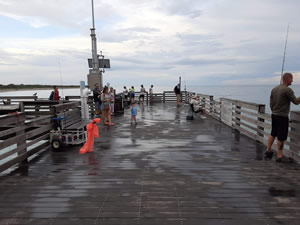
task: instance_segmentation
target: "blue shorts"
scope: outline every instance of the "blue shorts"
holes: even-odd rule
[[[101,108],[100,102],[95,102],[95,108],[96,110],[100,110]]]

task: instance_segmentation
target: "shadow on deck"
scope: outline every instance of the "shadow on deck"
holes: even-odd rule
[[[103,224],[179,224],[247,225],[252,224],[299,224],[300,213],[300,182],[299,167],[298,163],[283,164],[272,161],[263,161],[264,146],[236,132],[225,125],[209,117],[192,121],[186,121],[187,109],[183,106],[178,108],[173,104],[159,104],[152,106],[145,106],[138,109],[137,126],[131,126],[129,110],[126,110],[124,115],[114,117],[115,127],[99,126],[100,138],[96,139],[93,153],[78,155],[80,146],[70,147],[61,153],[45,152],[37,158],[14,171],[1,177],[0,190],[0,224],[68,224],[72,225]]]

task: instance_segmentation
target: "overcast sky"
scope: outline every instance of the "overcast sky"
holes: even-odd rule
[[[110,82],[112,86],[137,85],[173,86],[180,76],[187,85],[264,84],[278,84],[280,79],[287,26],[290,25],[285,66],[285,70],[295,73],[294,84],[300,84],[300,0],[150,0],[94,0],[95,8],[95,21],[98,52],[102,51],[106,58],[110,58],[111,66],[104,74],[104,82]],[[88,72],[87,58],[91,58],[91,47],[90,30],[92,26],[91,11],[91,0],[0,0],[0,84],[79,84],[80,80],[86,81]]]

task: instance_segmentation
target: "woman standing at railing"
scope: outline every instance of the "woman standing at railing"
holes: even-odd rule
[[[106,85],[103,90],[103,92],[101,96],[101,100],[103,105],[102,115],[102,119],[104,123],[104,125],[115,125],[111,122],[111,118],[110,101],[110,95],[108,91],[108,87]]]

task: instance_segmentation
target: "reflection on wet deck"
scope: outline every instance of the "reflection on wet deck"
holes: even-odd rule
[[[120,224],[231,224],[256,224],[299,224],[300,210],[300,199],[299,195],[300,185],[299,165],[295,163],[283,164],[262,160],[264,146],[234,131],[230,128],[210,118],[187,121],[185,106],[177,108],[174,104],[139,107],[137,126],[131,126],[129,110],[123,115],[114,117],[115,127],[100,126],[100,138],[96,140],[94,152],[83,155],[78,155],[79,147],[69,147],[62,153],[45,152],[35,159],[12,172],[1,176],[0,193],[0,224]]]

